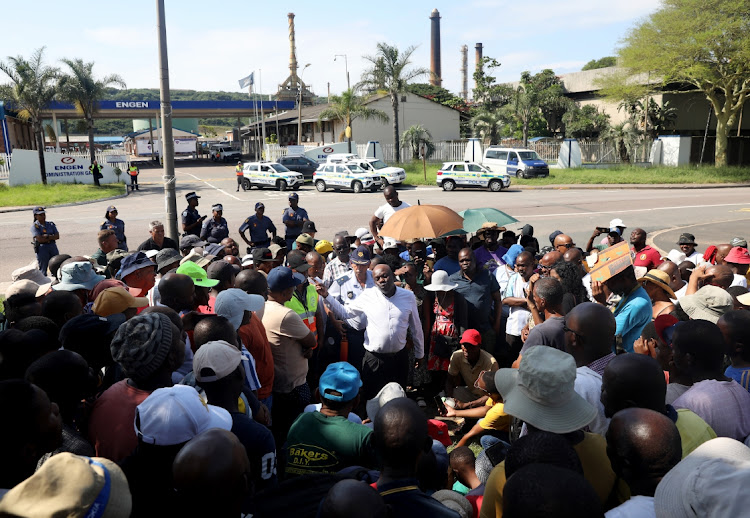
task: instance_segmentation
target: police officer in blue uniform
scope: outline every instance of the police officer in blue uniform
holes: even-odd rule
[[[228,224],[225,218],[222,217],[223,211],[223,206],[220,204],[216,204],[212,206],[213,217],[204,221],[201,229],[200,238],[210,243],[220,243],[221,241],[229,236]]]
[[[293,193],[288,196],[289,203],[289,207],[285,208],[283,214],[282,221],[285,226],[285,237],[287,250],[292,250],[295,240],[302,232],[302,227],[305,221],[309,221],[309,216],[305,209],[298,207],[298,203],[299,197],[297,193]]]
[[[34,222],[31,228],[33,244],[40,270],[46,276],[49,261],[52,257],[59,254],[57,246],[55,242],[59,239],[59,233],[54,222],[46,222],[46,213],[44,207],[36,207],[33,211]]]
[[[100,225],[100,230],[113,230],[117,239],[117,248],[121,250],[128,251],[126,237],[124,233],[125,225],[123,221],[117,218],[118,212],[115,206],[109,206],[106,211],[105,216],[105,221]]]
[[[262,247],[269,247],[271,238],[275,238],[277,230],[270,218],[264,216],[264,212],[265,208],[263,202],[256,202],[255,207],[256,214],[245,219],[239,229],[240,234],[243,240],[249,245],[248,252],[251,248]],[[250,230],[250,239],[246,238],[245,231]],[[269,231],[272,235],[270,239],[268,235]]]
[[[201,231],[201,227],[206,217],[200,215],[196,208],[199,204],[199,196],[194,192],[190,192],[185,195],[188,205],[187,209],[182,212],[182,225],[183,235],[194,235],[199,236]]]

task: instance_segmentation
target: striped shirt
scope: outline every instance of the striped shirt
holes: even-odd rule
[[[725,376],[732,378],[744,388],[750,392],[750,367],[742,368],[737,368],[729,365],[725,371]]]

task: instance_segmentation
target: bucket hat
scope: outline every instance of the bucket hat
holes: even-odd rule
[[[98,275],[94,272],[92,264],[88,261],[68,263],[61,268],[61,282],[51,287],[57,291],[74,291],[80,289],[84,289],[88,291],[92,290],[96,284],[105,279],[103,275]]]
[[[375,397],[367,401],[366,408],[367,417],[374,422],[376,416],[379,411],[385,404],[394,399],[403,397],[407,397],[406,393],[399,383],[395,382],[389,382],[381,389]]]
[[[443,270],[436,270],[433,274],[432,279],[430,284],[424,287],[426,290],[435,292],[436,291],[451,291],[457,288],[459,286],[457,284],[449,283],[449,274]]]
[[[715,286],[709,285],[701,288],[693,294],[684,296],[680,300],[680,307],[694,320],[706,320],[716,324],[719,318],[725,313],[733,309],[733,298],[728,292],[721,288]]]
[[[597,416],[597,409],[575,392],[576,364],[571,355],[550,347],[540,346],[531,348],[524,354],[518,369],[507,368],[498,370],[495,374],[495,384],[498,391],[503,396],[505,412],[524,421],[538,429],[560,434],[578,430],[589,424]]]

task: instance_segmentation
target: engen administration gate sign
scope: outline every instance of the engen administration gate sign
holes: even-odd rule
[[[47,179],[47,183],[71,183],[94,184],[93,176],[89,170],[90,158],[77,157],[59,153],[45,152],[44,156]],[[9,185],[11,186],[41,183],[38,150],[24,150],[14,149],[12,154],[11,167],[9,177]],[[115,183],[119,180],[114,172],[113,166],[107,163],[98,163],[102,166],[100,183]]]

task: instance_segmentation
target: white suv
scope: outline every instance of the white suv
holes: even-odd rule
[[[380,176],[368,172],[364,170],[355,163],[327,163],[319,166],[318,170],[313,174],[313,183],[318,191],[325,192],[327,188],[340,189],[351,189],[354,193],[359,193],[365,190],[376,191],[380,189],[382,181]]]
[[[474,162],[465,161],[467,162],[446,162],[437,172],[437,185],[441,187],[446,191],[451,191],[458,187],[478,187],[487,188],[491,191],[498,192],[510,186],[510,178],[507,174],[495,172]]]
[[[266,187],[273,187],[281,191],[285,191],[289,188],[296,190],[304,183],[304,175],[291,171],[281,164],[273,162],[250,162],[243,165],[243,188],[249,190],[253,185],[259,188]]]

